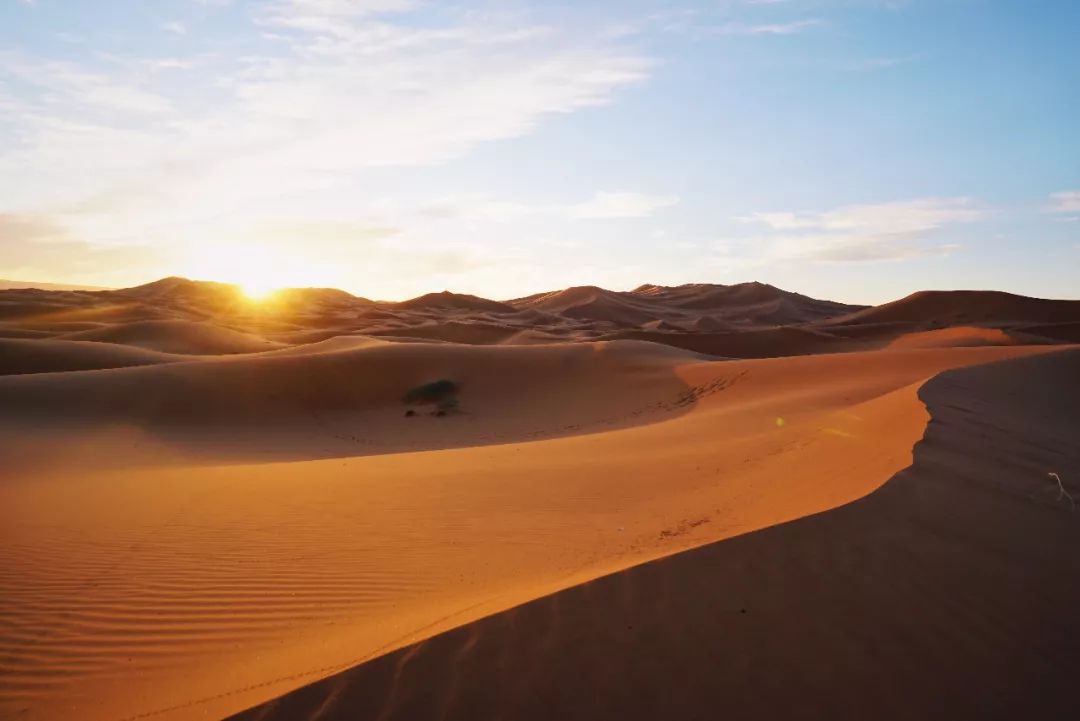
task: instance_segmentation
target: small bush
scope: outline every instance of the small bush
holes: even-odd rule
[[[441,379],[414,388],[408,391],[402,401],[407,404],[439,404],[451,401],[456,405],[456,399],[452,398],[459,391],[459,385],[451,380]]]

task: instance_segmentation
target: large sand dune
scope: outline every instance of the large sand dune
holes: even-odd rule
[[[1073,718],[1077,708],[1074,677],[1080,660],[1080,622],[1073,611],[1080,600],[1080,531],[1076,509],[1046,472],[1080,468],[1080,383],[1080,351],[947,372],[918,391],[933,418],[910,466],[874,494],[849,506],[666,558],[563,591],[362,664],[237,717],[245,719],[552,719],[714,719],[964,719]]]
[[[601,374],[667,393],[672,409],[639,419],[615,379],[599,385],[591,398],[574,398],[586,389],[571,383],[563,394],[550,382],[543,391],[556,400],[528,406],[555,433],[568,433],[559,406],[617,410],[647,425],[534,442],[260,465],[208,464],[228,430],[190,442],[179,455],[140,457],[135,467],[111,468],[146,432],[84,448],[54,444],[48,457],[26,459],[1,487],[6,549],[1,654],[7,661],[3,709],[27,709],[26,718],[121,718],[152,712],[163,718],[214,717],[275,696],[303,683],[409,642],[602,574],[686,548],[839,506],[873,490],[906,464],[926,420],[915,393],[922,380],[946,368],[1036,352],[1026,348],[973,348],[723,362],[700,361],[667,352],[644,366],[606,363]],[[190,380],[182,386],[194,409],[251,372],[248,359],[7,379],[4,390],[7,407],[42,408],[100,380],[104,388],[154,378],[135,387],[149,392],[170,373],[207,368],[237,375],[202,392]],[[491,405],[478,405],[475,430],[498,434],[514,413],[500,408],[493,392]],[[552,347],[520,348],[502,364],[547,367]],[[233,415],[231,399],[210,408],[240,429],[253,419]],[[396,345],[351,351],[443,351],[462,347]],[[78,473],[53,466],[59,448],[78,456]],[[131,412],[107,391],[97,416]],[[324,453],[314,442],[301,450],[314,456]],[[262,377],[252,387],[286,385]],[[425,416],[401,422],[442,422]]]
[[[1066,708],[1065,683],[1077,673],[1077,630],[1067,611],[1079,600],[1075,513],[1078,352],[1066,344],[1076,305],[1006,296],[988,319],[923,301],[877,314],[756,284],[647,286],[623,293],[581,287],[502,303],[442,292],[406,304],[372,301],[329,289],[300,289],[255,306],[232,287],[169,278],[135,289],[100,291],[0,291],[0,435],[0,718],[20,721],[219,718],[243,711],[268,719],[437,718],[1015,718],[1023,707],[1048,720]]]

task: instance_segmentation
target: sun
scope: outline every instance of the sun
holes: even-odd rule
[[[240,290],[247,299],[254,302],[259,302],[267,300],[278,288],[266,281],[253,280],[239,283]]]

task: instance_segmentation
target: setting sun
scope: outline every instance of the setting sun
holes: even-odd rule
[[[247,300],[257,302],[265,301],[279,288],[267,282],[261,281],[246,281],[238,284],[241,291]]]

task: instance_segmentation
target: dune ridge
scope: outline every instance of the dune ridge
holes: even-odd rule
[[[879,719],[1011,719],[1031,716],[1033,703],[1040,718],[1067,718],[1075,709],[1074,672],[1080,659],[1080,625],[1069,611],[1080,598],[1079,532],[1073,503],[1047,477],[1047,470],[1080,466],[1078,417],[1080,349],[941,373],[918,389],[932,417],[911,465],[876,492],[850,505],[655,561],[560,592],[381,657],[232,717],[252,721],[361,718],[526,719],[659,718],[714,719],[717,707],[738,718]]]
[[[912,345],[931,340],[903,340],[905,336],[955,329],[955,335],[941,332],[932,341],[936,345],[1009,344],[1022,333],[1022,343],[1076,342],[1080,302],[1037,299],[989,291],[929,291],[871,308],[816,299],[757,282],[723,285],[701,283],[678,286],[643,285],[629,292],[582,286],[503,301],[444,291],[399,302],[375,301],[330,288],[285,288],[261,302],[251,302],[236,286],[171,277],[133,288],[104,291],[63,291],[36,289],[0,290],[0,338],[55,338],[102,341],[184,355],[256,353],[275,348],[320,342],[338,336],[372,335],[402,342],[444,342],[474,345],[503,345],[637,339],[728,357],[771,357],[830,352],[847,352],[887,348],[894,343]]]

